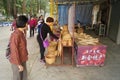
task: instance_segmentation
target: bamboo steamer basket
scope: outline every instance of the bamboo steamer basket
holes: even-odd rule
[[[63,31],[68,31],[68,26],[66,25],[63,26]]]
[[[56,58],[55,55],[51,54],[47,54],[45,57],[46,63],[49,64],[53,64],[54,63]]]
[[[50,41],[49,47],[50,45],[50,47],[53,46],[57,46],[57,42],[55,41]]]
[[[66,40],[62,40],[62,45],[65,46],[72,46],[72,40],[70,39]]]
[[[58,52],[58,50],[53,51],[51,52],[52,51],[48,51],[48,55],[52,55],[57,56]]]
[[[68,31],[62,31],[61,35],[62,34],[63,37],[65,34],[69,34],[69,32]]]
[[[57,49],[54,53],[54,54],[56,57],[58,53]]]
[[[72,40],[70,38],[68,41],[68,46],[72,46]]]
[[[67,44],[67,40],[62,40],[62,45],[66,46]]]
[[[63,35],[62,39],[65,40],[71,39],[71,35],[70,34],[66,34],[64,35]]]
[[[55,51],[56,50],[56,46],[50,46],[47,48],[48,52]]]

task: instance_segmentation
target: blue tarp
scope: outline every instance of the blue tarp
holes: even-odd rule
[[[79,23],[76,21],[79,20],[81,24],[81,25],[85,25],[93,23],[92,22],[92,13],[93,5],[91,4],[86,4],[82,5],[78,4],[80,5],[76,5],[75,14],[75,24]],[[60,26],[67,24],[68,24],[68,12],[70,5],[58,5],[58,10],[59,22]]]
[[[68,24],[68,10],[69,6],[67,5],[58,5],[58,11],[59,15],[58,13],[59,17],[59,22],[60,26],[62,26],[66,24]]]
[[[85,25],[93,23],[92,22],[92,13],[93,5],[91,4],[86,4],[82,5],[76,5],[76,10],[75,8],[76,12],[74,13],[76,13],[75,17],[76,15],[75,19],[75,23],[77,23],[77,20],[79,20],[81,24],[81,25]]]

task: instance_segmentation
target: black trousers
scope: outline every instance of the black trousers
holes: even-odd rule
[[[43,45],[43,41],[41,39],[39,33],[37,36],[37,40],[39,44],[40,49],[40,53],[41,57],[40,55],[41,59],[45,59],[44,53],[45,51],[45,49]]]
[[[31,27],[30,30],[30,37],[34,36],[34,27]]]

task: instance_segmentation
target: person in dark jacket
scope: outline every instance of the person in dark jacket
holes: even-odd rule
[[[40,58],[41,56],[40,60],[41,62],[45,62],[45,56],[44,55],[45,49],[43,45],[43,42],[40,36],[43,36],[42,37],[44,41],[45,39],[46,38],[48,33],[51,34],[49,35],[56,39],[57,39],[59,38],[55,35],[53,33],[50,28],[51,25],[52,27],[54,20],[52,17],[48,17],[46,20],[46,23],[42,23],[40,27],[41,27],[39,32],[37,36],[37,40],[39,44],[40,48],[40,54],[41,54]],[[42,35],[40,35],[40,34],[41,34]]]
[[[26,30],[28,25],[27,26],[28,18],[26,16],[22,15],[21,15],[17,18],[16,23],[16,27],[15,31],[11,34],[10,39],[10,56],[9,60],[11,64],[13,73],[13,79],[11,80],[28,80],[27,77],[27,73],[26,62],[28,59],[28,55],[27,44],[24,31]]]

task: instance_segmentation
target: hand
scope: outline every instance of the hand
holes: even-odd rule
[[[19,72],[22,72],[24,69],[22,65],[18,65]]]
[[[10,27],[10,31],[13,31],[12,27],[11,29]]]
[[[61,41],[60,37],[57,41],[59,41],[57,42]]]

